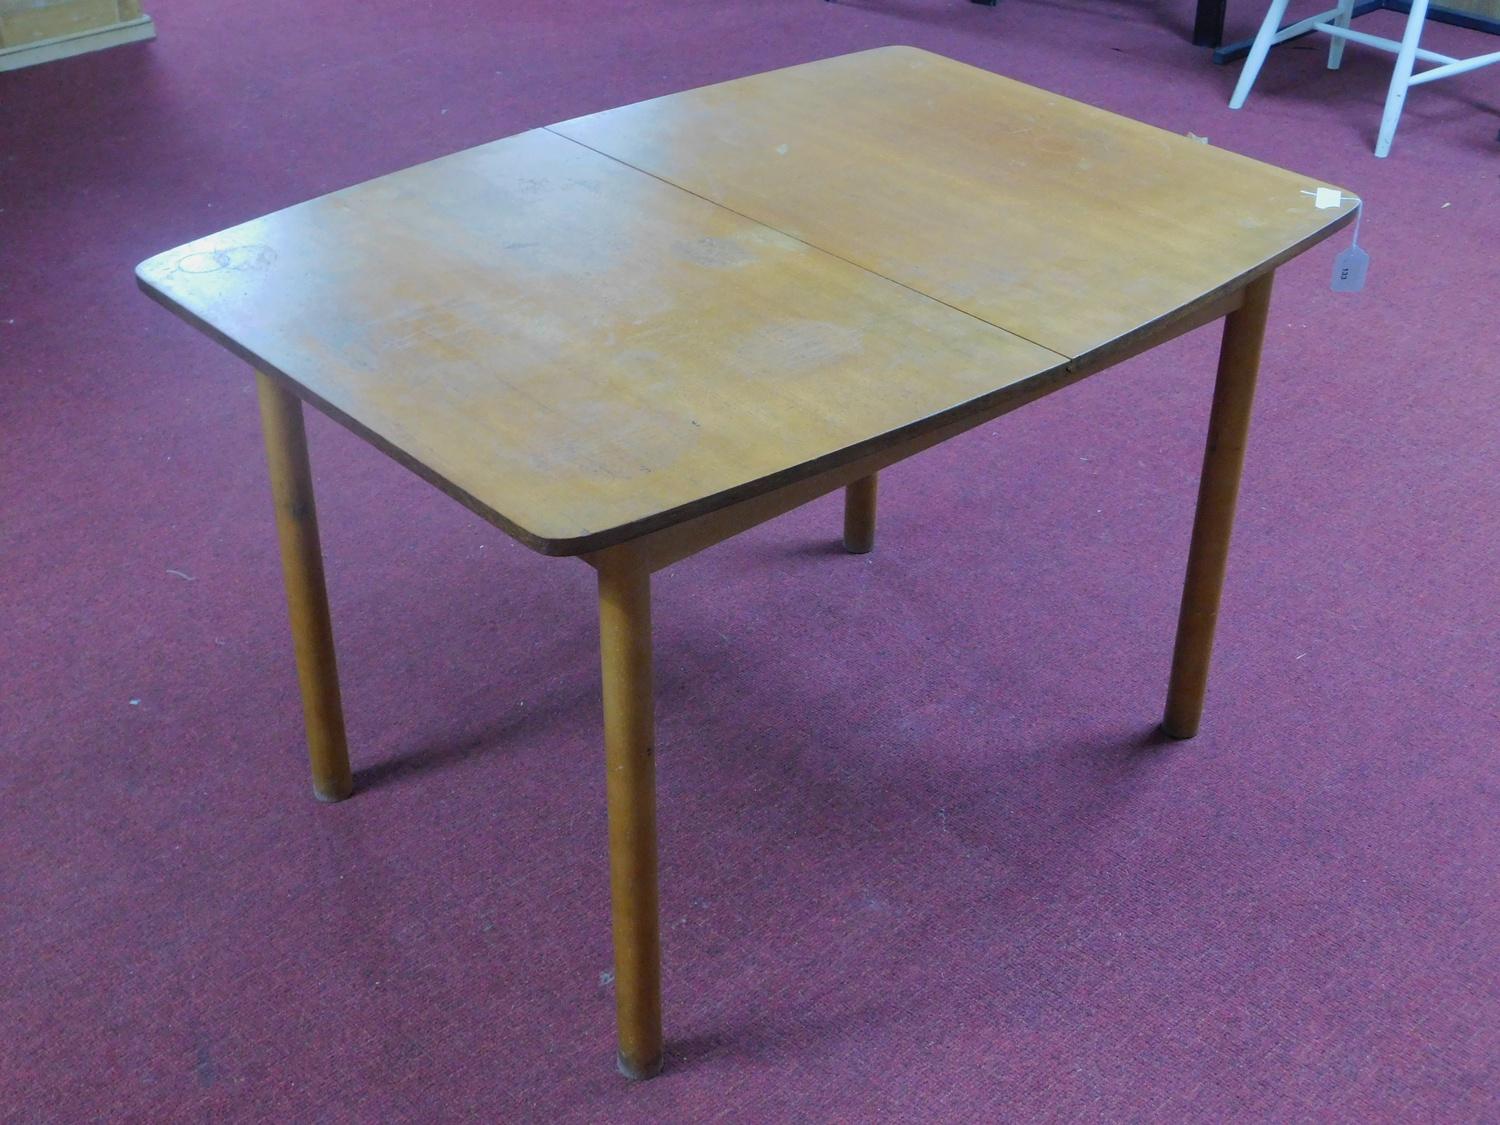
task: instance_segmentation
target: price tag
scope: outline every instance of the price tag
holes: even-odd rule
[[[1313,197],[1315,207],[1323,209],[1341,206],[1345,199],[1355,203],[1356,208],[1350,246],[1338,255],[1334,262],[1331,280],[1331,289],[1338,292],[1356,292],[1363,289],[1370,261],[1369,254],[1358,245],[1358,236],[1363,217],[1364,205],[1362,199],[1352,196],[1346,197],[1336,189],[1320,187],[1315,190],[1303,190],[1302,194]]]
[[[1363,289],[1369,262],[1369,254],[1356,244],[1352,244],[1337,256],[1333,266],[1331,288],[1339,292],[1355,292]]]

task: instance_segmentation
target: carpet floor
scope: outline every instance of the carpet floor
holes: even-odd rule
[[[1500,70],[1413,90],[1389,160],[1370,154],[1391,60],[1354,44],[1336,75],[1311,41],[1277,49],[1245,111],[1225,108],[1236,73],[1187,43],[1191,4],[1110,0],[839,0],[541,2],[151,0],[158,40],[0,76],[0,1113],[4,1121],[1492,1121],[1500,1119],[1500,701],[1496,247],[1500,245]],[[328,421],[309,423],[359,794],[336,807],[311,800],[252,383],[244,365],[137,293],[130,269],[149,254],[317,194],[532,126],[751,72],[897,41],[930,49],[1359,191],[1372,274],[1361,295],[1328,291],[1336,239],[1283,270],[1277,288],[1205,727],[1193,743],[1156,740],[1217,342],[1205,329],[887,472],[876,553],[842,555],[836,499],[821,501],[661,575],[656,597],[667,1072],[639,1086],[615,1075],[593,572],[530,554]],[[1457,55],[1494,49],[1482,34],[1432,25],[1423,45]],[[1248,34],[1261,8],[1233,8],[1230,34]],[[1360,26],[1390,34],[1401,18],[1382,12]]]

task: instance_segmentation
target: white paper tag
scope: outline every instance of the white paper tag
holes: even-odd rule
[[[1326,209],[1340,207],[1343,197],[1339,190],[1323,187],[1318,187],[1315,192],[1315,207],[1319,209]]]
[[[1337,255],[1333,266],[1331,287],[1334,291],[1347,292],[1356,292],[1364,287],[1370,257],[1358,244],[1353,244]]]

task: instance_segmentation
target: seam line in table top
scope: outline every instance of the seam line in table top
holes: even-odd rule
[[[881,273],[816,244],[735,209],[673,181],[555,130],[551,125],[541,128],[552,135],[575,144],[675,189],[703,200],[714,206],[838,260],[977,321],[1044,350],[1070,363],[1079,358],[1058,351],[1002,325],[995,323],[924,291]]]

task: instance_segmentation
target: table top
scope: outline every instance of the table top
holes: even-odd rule
[[[1310,192],[1323,184],[912,48],[881,48],[660,98],[490,143],[291,207],[153,257],[136,270],[146,292],[523,542],[549,555],[595,551],[813,475],[961,418],[1074,364],[1097,363],[1163,323],[1192,313],[1327,236],[1352,217],[1352,203],[1317,210]]]

